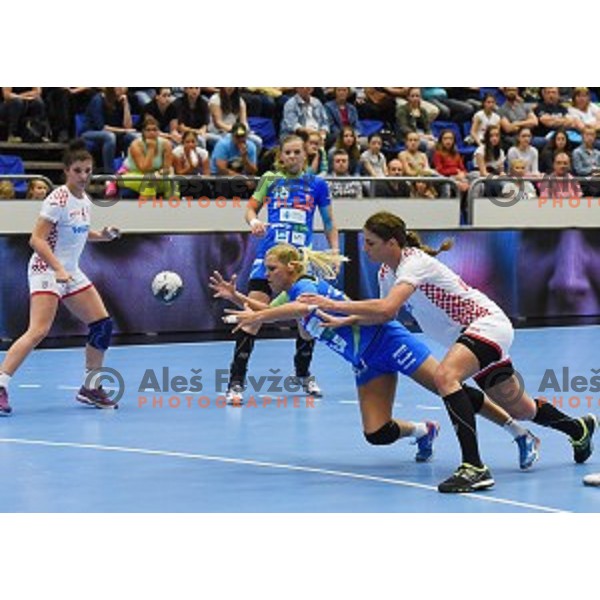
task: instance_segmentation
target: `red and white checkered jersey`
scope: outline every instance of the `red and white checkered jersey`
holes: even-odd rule
[[[484,317],[504,314],[498,305],[481,292],[466,285],[457,274],[437,259],[416,248],[405,248],[402,252],[401,262],[395,272],[384,264],[378,273],[381,298],[386,297],[394,286],[401,283],[407,283],[415,287],[415,291],[405,306],[412,314],[425,334],[445,346],[453,344],[463,331],[476,321]]]
[[[40,216],[54,224],[48,239],[49,245],[57,258],[68,272],[74,272],[78,267],[79,259],[85,246],[90,228],[90,215],[91,201],[87,195],[80,199],[71,194],[66,185],[55,189],[43,202]],[[34,252],[29,263],[29,273],[39,273],[46,272],[52,269]]]

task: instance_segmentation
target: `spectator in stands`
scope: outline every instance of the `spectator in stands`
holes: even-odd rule
[[[386,158],[381,151],[383,143],[381,136],[378,134],[374,134],[369,137],[368,148],[365,152],[363,152],[360,158],[363,174],[367,176],[376,178],[385,177],[388,175],[387,164]]]
[[[411,188],[410,195],[411,198],[428,199],[433,199],[437,197],[437,193],[435,189],[429,182],[422,180],[416,181],[411,184]]]
[[[138,137],[136,131],[133,127],[129,101],[127,95],[127,88],[106,87],[92,98],[86,110],[85,117],[85,130],[81,137],[87,142],[92,142],[100,145],[103,159],[103,168],[105,173],[114,173],[114,161],[117,151],[126,151],[132,141]]]
[[[572,99],[572,105],[568,110],[568,114],[573,120],[574,128],[583,133],[587,126],[592,126],[596,131],[600,130],[600,108],[591,102],[591,96],[588,88],[584,87],[578,87],[574,89]]]
[[[24,135],[28,120],[36,120],[44,125],[44,129],[48,129],[47,125],[46,108],[42,98],[42,87],[23,88],[3,87],[2,92],[3,102],[0,106],[0,118],[6,118],[8,123],[8,141],[12,143],[17,143],[22,141]],[[50,141],[48,137],[50,131],[43,131],[40,140],[45,142]]]
[[[480,176],[485,177],[492,175],[505,175],[505,168],[506,156],[502,148],[500,127],[496,125],[487,128],[484,137],[483,145],[479,146],[475,152],[474,157],[475,163]]]
[[[358,112],[356,107],[348,101],[350,91],[350,87],[334,87],[335,99],[328,102],[325,105],[330,128],[330,136],[337,139],[343,128],[349,127],[354,130],[358,130],[359,121]]]
[[[408,101],[397,109],[396,115],[397,123],[397,136],[399,142],[404,143],[408,133],[417,133],[420,140],[420,149],[425,152],[431,150],[435,143],[435,139],[431,132],[430,121],[429,115],[424,109],[422,105],[421,92],[420,88],[410,87],[408,93]]]
[[[8,180],[0,180],[0,199],[15,199],[15,190],[13,184]]]
[[[375,196],[379,198],[409,198],[411,191],[409,185],[404,181],[399,181],[389,180],[379,180],[375,182]],[[405,176],[400,159],[394,158],[388,163],[388,178],[397,178]]]
[[[580,177],[592,177],[596,178],[600,177],[600,151],[595,147],[597,135],[596,128],[592,125],[588,125],[584,128],[583,135],[583,144],[573,151],[573,168],[574,174]],[[596,197],[600,196],[600,180],[582,183],[582,188],[585,194]]]
[[[531,144],[532,138],[532,134],[530,128],[524,127],[518,132],[516,144],[508,150],[507,157],[510,165],[516,159],[521,159],[525,164],[525,175],[529,177],[539,175],[539,154],[537,149]]]
[[[571,154],[571,145],[566,130],[561,128],[557,130],[555,134],[544,146],[540,154],[540,172],[549,174],[553,171],[555,158],[558,153],[565,152],[570,158]]]
[[[489,127],[500,125],[501,117],[497,112],[497,108],[495,96],[488,92],[483,99],[483,108],[474,115],[470,135],[473,143],[479,146],[483,144],[485,133]]]
[[[347,198],[363,198],[363,189],[360,181],[340,181],[340,179],[345,179],[351,177],[349,170],[349,160],[348,153],[342,149],[334,152],[333,159],[333,171],[331,176],[332,178],[327,181],[330,193],[332,199]]]
[[[466,120],[471,120],[471,117],[474,113],[482,108],[482,104],[480,92],[480,87],[474,87],[462,88],[458,87],[451,87],[449,88],[445,88],[449,99],[456,100],[469,105],[471,112],[471,116]]]
[[[281,88],[273,87],[252,87],[243,89],[242,96],[246,102],[248,115],[251,116],[273,119],[276,113],[276,100],[282,96],[282,92]]]
[[[50,125],[55,140],[60,143],[67,143],[71,138],[75,137],[75,114],[84,113],[89,102],[96,92],[92,88],[86,87],[57,87],[55,88],[45,88],[44,93],[47,106]]]
[[[422,95],[423,99],[436,106],[439,110],[439,119],[445,121],[451,120],[458,123],[468,122],[472,118],[474,111],[470,103],[452,98],[450,98],[445,88],[422,88]]]
[[[300,137],[305,139],[304,146],[307,159],[307,163],[306,172],[312,174],[322,177],[326,176],[328,172],[328,159],[327,154],[323,146],[323,141],[320,133],[316,131],[313,131],[307,135],[301,135]]]
[[[183,134],[188,131],[193,131],[197,137],[198,143],[201,147],[206,148],[206,138],[207,130],[210,120],[210,115],[208,105],[206,101],[201,95],[201,87],[184,87],[184,95],[176,100],[176,105],[179,127],[179,132]]]
[[[568,129],[573,127],[575,123],[574,119],[568,115],[568,111],[566,107],[560,103],[559,88],[555,87],[546,87],[541,89],[543,100],[535,107],[534,112],[539,122],[533,133],[535,137],[533,142],[536,147],[541,147],[545,142],[544,138],[560,129]]]
[[[356,103],[360,119],[365,120],[373,120],[382,121],[385,128],[391,131],[395,131],[396,127],[396,101],[405,97],[409,88],[400,88],[366,87],[358,90]]]
[[[281,138],[294,134],[298,135],[302,134],[307,135],[314,131],[319,132],[325,142],[330,132],[329,123],[325,109],[320,101],[316,98],[312,96],[313,88],[309,87],[297,87],[296,94],[285,103],[283,114],[283,120],[281,124]]]
[[[505,168],[506,156],[502,148],[501,131],[500,126],[492,126],[487,128],[484,138],[484,144],[478,147],[474,154],[474,161],[478,170],[473,175],[490,179],[485,182],[483,191],[486,197],[497,197],[502,191],[502,184],[493,180],[496,177],[505,175]]]
[[[28,184],[26,195],[26,199],[44,200],[50,191],[48,184],[42,179],[31,179]]]
[[[402,164],[403,171],[406,176],[413,177],[424,175],[428,176],[434,174],[429,164],[427,155],[419,150],[420,139],[419,134],[415,132],[407,133],[406,140],[406,149],[398,154],[398,158]]]
[[[8,133],[7,141],[10,143],[18,143],[23,141],[19,134],[21,122],[25,107],[23,102],[11,99],[12,88],[8,88],[2,87],[2,96],[0,99],[0,120],[6,122]]]
[[[249,176],[254,176],[257,172],[257,153],[255,144],[248,137],[248,128],[242,123],[236,123],[233,127],[230,133],[218,141],[213,151],[211,158],[211,174],[225,176],[234,176],[242,174]]]
[[[539,183],[540,195],[540,199],[551,200],[565,200],[581,198],[583,194],[579,183],[575,181],[570,173],[571,166],[571,162],[567,153],[563,152],[558,152],[554,159],[553,170],[550,177],[545,178]]]
[[[236,122],[241,122],[246,126],[249,132],[248,137],[256,146],[258,156],[262,148],[262,139],[251,132],[248,122],[246,104],[240,93],[240,88],[234,87],[222,87],[218,92],[212,95],[209,101],[210,121],[208,128],[207,141],[210,150],[219,139],[230,133],[233,126]]]
[[[178,115],[176,106],[173,100],[172,91],[170,87],[158,87],[154,96],[148,103],[144,105],[141,111],[140,121],[143,123],[146,115],[150,115],[159,123],[159,137],[170,140],[174,145],[182,142],[182,137],[179,131]]]
[[[516,137],[518,132],[525,127],[531,129],[535,128],[538,124],[538,119],[533,110],[532,105],[526,104],[519,95],[519,89],[516,87],[506,87],[501,89],[506,99],[505,103],[499,108],[498,113],[501,118],[500,122],[506,148],[516,144]]]
[[[339,133],[335,143],[328,155],[330,167],[332,169],[333,161],[333,155],[336,150],[343,149],[348,153],[349,159],[349,172],[353,175],[360,175],[361,168],[360,159],[361,153],[356,132],[351,126],[344,126]]]
[[[453,179],[456,184],[460,194],[464,196],[468,191],[470,186],[466,169],[462,158],[456,147],[455,133],[451,130],[443,130],[440,135],[439,141],[433,156],[433,165],[436,172],[441,176]]]
[[[181,145],[177,146],[173,151],[173,158],[174,170],[177,175],[210,175],[209,155],[208,151],[197,146],[197,139],[194,132],[189,131],[184,134]]]
[[[142,197],[150,197],[161,196],[168,198],[176,194],[171,181],[166,181],[165,178],[173,175],[173,163],[171,143],[160,135],[159,123],[154,117],[148,114],[145,117],[141,127],[142,136],[133,141],[129,147],[127,157],[123,166],[126,171],[122,182],[122,186],[137,192]]]
[[[516,198],[520,200],[537,198],[537,192],[532,182],[528,181],[523,181],[524,177],[529,176],[527,172],[527,162],[518,156],[509,161],[509,175],[513,180],[505,182],[502,187],[502,196],[507,199]]]

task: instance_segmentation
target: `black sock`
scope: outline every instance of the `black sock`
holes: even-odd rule
[[[478,467],[483,466],[479,453],[475,420],[475,414],[467,392],[462,389],[443,398],[444,402],[457,436],[461,449],[463,462]]]
[[[315,340],[305,340],[298,335],[296,342],[296,352],[294,358],[295,371],[297,377],[308,377],[310,374],[310,365],[312,360],[315,343]]]
[[[538,399],[534,399],[537,409],[533,422],[541,426],[551,428],[564,433],[569,436],[574,440],[579,440],[583,437],[584,429],[581,423],[576,419],[571,418],[563,413],[550,403],[542,401]]]
[[[463,385],[463,390],[467,393],[475,414],[479,414],[483,406],[485,398],[484,394],[479,390],[475,388],[471,387],[467,385]]]
[[[233,360],[230,367],[230,376],[229,385],[230,387],[235,384],[243,387],[246,378],[248,363],[254,347],[256,336],[240,330],[236,335],[236,340]]]

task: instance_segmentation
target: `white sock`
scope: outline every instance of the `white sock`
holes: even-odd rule
[[[83,385],[88,389],[97,389],[98,386],[97,383],[98,376],[103,374],[101,372],[95,374],[90,377],[90,373],[94,370],[90,369],[86,369],[84,379]]]
[[[9,375],[3,372],[0,372],[0,387],[2,387],[6,389],[8,389],[12,376]]]
[[[417,440],[428,434],[427,424],[420,422],[422,423],[412,423],[414,427],[414,431],[412,435],[416,441]]]
[[[502,427],[509,432],[512,436],[515,439],[519,437],[523,436],[527,434],[527,430],[524,428],[511,418]]]

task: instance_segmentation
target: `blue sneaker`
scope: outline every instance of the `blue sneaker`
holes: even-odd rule
[[[416,444],[418,448],[415,458],[416,462],[422,463],[430,461],[433,455],[433,448],[434,440],[438,437],[440,429],[439,423],[435,422],[430,422],[426,422],[427,430],[427,434],[416,440]]]
[[[529,431],[524,435],[520,436],[515,439],[519,452],[519,464],[521,470],[529,470],[539,459],[539,453],[540,439],[535,436]]]

